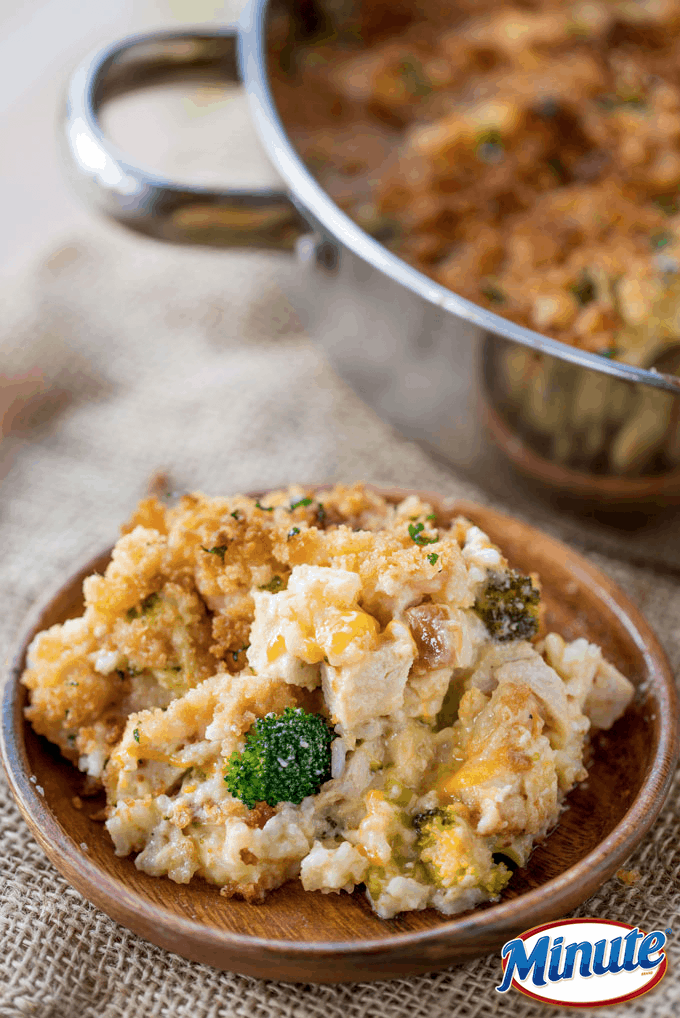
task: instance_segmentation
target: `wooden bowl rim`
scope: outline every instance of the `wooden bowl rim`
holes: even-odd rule
[[[196,937],[218,949],[261,947],[269,957],[295,952],[298,957],[331,958],[340,955],[388,953],[393,947],[443,942],[449,947],[472,943],[488,929],[513,931],[532,928],[532,912],[550,896],[557,916],[561,902],[568,900],[571,889],[588,875],[599,870],[602,876],[595,888],[605,881],[642,840],[661,810],[672,781],[680,746],[677,691],[667,657],[644,617],[612,580],[559,540],[485,505],[413,489],[384,489],[368,486],[393,501],[414,493],[435,505],[437,512],[475,517],[476,512],[492,511],[501,521],[521,526],[524,531],[548,541],[599,594],[606,594],[637,646],[646,661],[648,691],[654,696],[658,725],[653,759],[631,806],[613,830],[580,861],[536,889],[461,917],[442,918],[441,924],[426,930],[392,933],[388,930],[379,939],[340,941],[306,941],[267,938],[219,929],[185,918],[145,899],[100,869],[70,839],[28,776],[23,711],[27,691],[19,682],[28,645],[41,626],[41,619],[58,595],[71,589],[110,557],[111,548],[93,557],[66,581],[54,585],[27,614],[13,652],[8,659],[12,662],[3,693],[0,747],[2,760],[12,793],[27,824],[52,863],[83,895],[107,912],[106,904],[115,903],[117,909],[162,925],[171,922],[174,932],[195,941]],[[73,880],[61,867],[77,853],[81,879]],[[314,485],[318,491],[329,485]]]
[[[498,411],[486,405],[487,423],[493,439],[516,468],[526,476],[558,491],[602,502],[605,506],[611,502],[624,504],[651,498],[661,498],[673,504],[680,502],[680,468],[674,468],[660,475],[648,474],[635,477],[612,474],[600,475],[560,464],[541,455],[518,433],[514,432]]]

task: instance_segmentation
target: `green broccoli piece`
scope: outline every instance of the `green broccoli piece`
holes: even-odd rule
[[[508,882],[513,873],[501,862],[496,863],[486,842],[473,829],[454,804],[430,810],[413,817],[412,823],[418,835],[416,846],[428,877],[436,886],[448,888],[473,882],[488,894],[496,896]]]
[[[530,577],[524,576],[512,569],[505,572],[490,571],[486,585],[474,604],[473,609],[480,617],[493,637],[501,642],[517,639],[530,639],[538,633],[540,593],[533,585]]]
[[[274,807],[279,802],[300,803],[306,796],[316,794],[323,783],[330,779],[331,758],[330,745],[336,736],[323,716],[288,707],[280,717],[272,713],[256,721],[246,733],[243,753],[233,752],[228,761],[224,779],[231,794],[252,810],[259,801]]]
[[[458,817],[455,809],[448,807],[437,807],[412,816],[412,824],[418,835],[418,846],[421,848],[432,842],[433,832],[457,825]]]

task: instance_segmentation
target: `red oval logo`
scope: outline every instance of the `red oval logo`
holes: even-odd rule
[[[666,973],[668,964],[665,948],[670,930],[645,932],[638,927],[615,921],[592,918],[561,920],[530,929],[504,945],[502,951],[503,980],[496,990],[502,994],[512,988],[538,1001],[577,1008],[610,1006],[628,1001],[647,993],[659,983]]]

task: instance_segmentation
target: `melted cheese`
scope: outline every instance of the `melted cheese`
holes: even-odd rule
[[[466,762],[457,770],[444,776],[439,785],[439,792],[454,799],[462,789],[484,784],[493,778],[500,770],[508,766],[507,753],[500,751],[491,756],[483,759],[474,758]]]
[[[267,648],[267,659],[269,663],[273,662],[283,654],[286,650],[285,638],[280,633],[276,638]]]

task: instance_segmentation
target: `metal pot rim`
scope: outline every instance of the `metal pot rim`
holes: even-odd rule
[[[633,383],[641,383],[679,395],[680,378],[650,369],[644,369],[579,349],[517,324],[458,295],[409,265],[364,231],[340,209],[307,169],[292,144],[277,111],[267,73],[266,28],[269,0],[249,0],[239,20],[239,55],[242,77],[248,93],[253,120],[259,136],[270,158],[284,179],[293,196],[318,223],[326,233],[366,262],[430,304],[471,324],[541,353]]]

